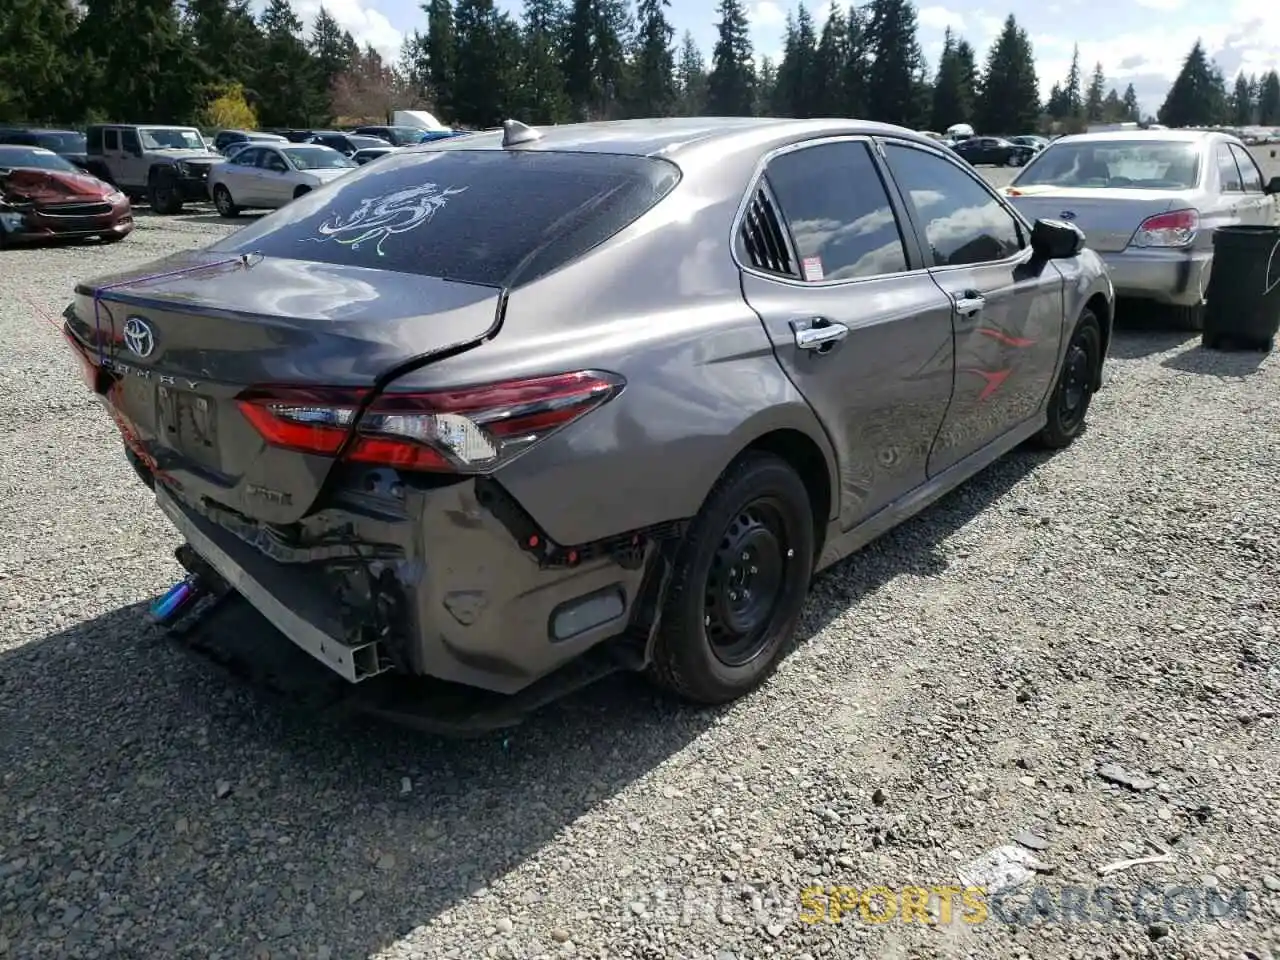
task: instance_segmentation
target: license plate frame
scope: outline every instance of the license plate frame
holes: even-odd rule
[[[156,431],[164,444],[179,454],[207,468],[220,469],[220,456],[217,406],[213,400],[201,394],[165,383],[154,384],[155,394],[154,404]]]

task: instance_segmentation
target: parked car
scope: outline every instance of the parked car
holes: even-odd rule
[[[263,132],[268,132],[282,136],[291,142],[300,143],[306,142],[318,133],[327,131],[317,131],[310,129],[274,128]]]
[[[388,141],[378,137],[364,136],[354,134],[334,133],[322,133],[314,136],[306,142],[318,144],[331,148],[348,157],[352,157],[359,150],[368,148],[392,146]]]
[[[185,202],[206,200],[209,171],[223,158],[208,149],[199,131],[192,127],[140,124],[96,124],[88,127],[86,134],[87,169],[98,178],[113,184],[130,197],[147,196],[152,211],[161,214],[175,214],[181,212]]]
[[[242,149],[213,172],[209,182],[209,194],[221,216],[236,217],[244,208],[278,208],[322,185],[355,169],[358,164],[330,148],[314,144],[258,144]]]
[[[1027,440],[1060,449],[1079,436],[1108,351],[1114,300],[1103,265],[1070,224],[1027,221],[967,165],[911,130],[863,121],[740,118],[675,118],[530,128],[520,124],[399,152],[335,180],[210,246],[77,286],[65,331],[125,439],[126,454],[188,545],[180,554],[201,589],[235,589],[292,641],[352,683],[386,672],[430,676],[503,694],[543,690],[586,662],[646,670],[661,685],[699,703],[731,701],[765,679],[793,637],[814,571],[835,563]],[[125,317],[124,337],[95,329],[95,317]]]
[[[129,199],[115,187],[92,176],[52,151],[39,147],[0,145],[0,246],[13,242],[37,240],[97,238],[108,243],[123,239],[134,229]]]
[[[0,144],[7,145],[39,147],[53,152],[81,169],[86,168],[86,139],[84,134],[73,130],[34,128],[14,128],[0,128]]]
[[[400,148],[388,146],[382,146],[380,147],[371,147],[358,150],[349,158],[359,165],[363,165],[375,159],[392,154],[397,152]]]
[[[1037,153],[1048,145],[1049,139],[1036,135],[1020,135],[1005,138],[1011,143],[1020,146],[1028,147]]]
[[[229,147],[234,144],[247,142],[274,143],[282,143],[289,142],[285,136],[269,132],[227,129],[218,132],[214,137],[213,144],[214,149],[225,156]]]
[[[1021,166],[1028,162],[1036,153],[1032,147],[1016,144],[1002,138],[982,136],[976,136],[957,141],[952,148],[956,153],[972,165],[985,164],[993,164],[999,166]]]
[[[1212,233],[1218,227],[1239,224],[1271,225],[1276,211],[1274,196],[1280,192],[1280,177],[1267,182],[1244,144],[1236,137],[1212,131],[1123,131],[1063,136],[1039,154],[1006,188],[1009,198],[1029,217],[1051,217],[1072,221],[1085,232],[1089,246],[1103,256],[1118,294],[1171,306],[1176,323],[1188,329],[1203,329],[1203,299],[1213,258]]]
[[[418,143],[422,141],[422,135],[424,131],[420,128],[411,126],[363,126],[357,128],[352,132],[356,135],[373,137],[381,139],[394,146],[404,146]]]

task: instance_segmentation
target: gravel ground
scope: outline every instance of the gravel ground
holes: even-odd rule
[[[53,326],[75,280],[210,240],[228,230],[212,216],[141,217],[134,237],[115,247],[5,251],[0,282],[0,606],[0,957],[332,958],[627,957],[641,958],[1176,957],[1269,958],[1280,953],[1280,642],[1277,613],[1280,363],[1273,357],[1205,352],[1183,334],[1121,332],[1086,436],[1056,457],[1017,453],[817,582],[798,648],[764,690],[727,710],[703,712],[675,706],[625,677],[554,706],[507,736],[448,743],[365,722],[340,724],[268,700],[176,650],[145,623],[145,603],[175,580],[174,534],[130,472],[104,414],[86,396]],[[853,906],[837,926],[827,897],[801,901],[803,889],[960,885],[974,858],[1017,839],[1038,850],[1037,876],[978,924],[953,916],[950,923],[872,922]],[[1055,909],[1106,884],[1116,890],[1119,920],[1094,924]],[[1169,856],[1098,879],[1099,865],[1150,854],[1155,843]],[[1022,911],[1029,894],[1047,917]]]

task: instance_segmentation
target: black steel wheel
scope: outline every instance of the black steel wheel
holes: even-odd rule
[[[1048,401],[1046,425],[1036,437],[1040,445],[1052,449],[1062,448],[1068,445],[1083,431],[1089,406],[1100,375],[1102,360],[1102,337],[1100,324],[1091,309],[1086,308],[1078,321],[1067,347],[1058,379]]]
[[[174,178],[173,172],[162,168],[152,176],[149,182],[149,204],[152,211],[157,214],[170,215],[181,212],[183,205],[183,199]]]
[[[750,453],[731,466],[717,483],[691,527],[680,550],[666,598],[650,671],[657,683],[688,700],[708,704],[729,702],[754,688],[772,672],[794,634],[812,574],[815,548],[814,513],[805,483],[789,464],[772,454]]]

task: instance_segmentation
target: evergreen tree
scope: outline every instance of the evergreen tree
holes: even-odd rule
[[[761,59],[757,73],[755,87],[755,102],[753,108],[754,115],[761,116],[771,116],[773,112],[772,106],[776,97],[777,69],[770,57],[764,55]]]
[[[186,0],[183,19],[185,31],[194,49],[195,59],[204,67],[210,81],[214,83],[241,83],[252,87],[255,74],[261,61],[263,41],[248,0]],[[250,90],[249,99],[256,99],[256,92]]]
[[[511,18],[497,10],[493,0],[458,0],[452,13],[458,53],[454,86],[450,92],[451,108],[458,121],[479,128],[495,127],[504,120],[517,87],[519,62],[519,29]]]
[[[849,29],[844,13],[833,0],[817,44],[813,65],[813,73],[818,82],[814,84],[812,111],[809,116],[832,117],[846,116],[845,109],[848,99],[842,85],[843,69],[848,57]]]
[[[728,116],[750,116],[754,105],[755,68],[747,18],[741,0],[719,0],[720,21],[717,26],[718,37],[713,51],[711,72],[708,78],[708,97],[707,110],[711,115]]]
[[[523,11],[523,42],[524,50],[517,101],[519,118],[531,123],[562,123],[570,117],[570,109],[563,70],[560,61],[560,40],[564,32],[566,14],[560,0],[525,0]]]
[[[260,19],[260,26],[264,39],[264,49],[254,85],[259,97],[257,111],[260,122],[267,127],[308,126],[326,121],[329,112],[328,91],[319,91],[315,62],[302,38],[303,25],[288,0],[269,0]]]
[[[635,116],[658,117],[671,115],[677,107],[677,94],[674,75],[674,56],[672,48],[674,30],[666,18],[665,10],[669,5],[669,0],[640,0],[638,8],[638,33],[632,97],[632,111]]]
[[[627,36],[630,31],[630,20],[625,0],[574,0],[568,19],[566,30],[565,71],[567,93],[574,110],[580,119],[603,118],[610,115],[616,98],[620,92],[626,69],[625,53]]]
[[[425,78],[436,112],[443,116],[454,117],[454,87],[457,77],[458,55],[458,40],[455,28],[454,11],[451,0],[428,0],[420,7],[426,15],[427,32],[421,46],[421,62],[417,73]]]
[[[803,2],[798,5],[795,15],[787,14],[782,57],[777,69],[777,76],[772,99],[773,111],[776,115],[790,117],[811,117],[816,115],[814,99],[819,86],[816,58],[816,34],[812,19]]]
[[[1125,120],[1125,108],[1117,91],[1113,86],[1108,92],[1102,103],[1101,115],[1103,119],[1109,122],[1119,122]]]
[[[1138,122],[1141,118],[1141,113],[1135,89],[1132,83],[1128,84],[1122,97],[1123,114],[1122,119],[1128,122]]]
[[[845,18],[847,33],[845,47],[845,62],[840,73],[840,89],[845,101],[840,115],[852,118],[869,118],[868,94],[869,60],[864,15],[855,5],[851,5]]]
[[[406,36],[402,45],[396,69],[404,82],[406,94],[412,102],[414,107],[428,106],[430,102],[430,85],[427,72],[426,45],[426,37],[416,29],[411,34]]]
[[[1085,100],[1084,112],[1088,122],[1097,122],[1103,120],[1103,113],[1105,94],[1105,77],[1101,63],[1097,63],[1091,77]]]
[[[1237,76],[1231,100],[1232,123],[1237,126],[1247,126],[1253,122],[1254,110],[1254,103],[1248,77],[1241,71]]]
[[[1039,91],[1032,48],[1026,31],[1019,27],[1014,16],[1009,15],[989,54],[976,109],[978,125],[984,133],[1018,133],[1036,129],[1040,116]]]
[[[1082,75],[1080,67],[1078,44],[1073,49],[1073,54],[1071,64],[1066,82],[1063,88],[1063,102],[1064,112],[1058,116],[1064,118],[1076,117],[1082,114],[1083,110]]]
[[[1259,116],[1258,123],[1264,126],[1273,126],[1280,125],[1280,74],[1275,70],[1270,70],[1260,81],[1257,99]]]
[[[75,45],[87,67],[79,76],[92,98],[91,107],[119,121],[168,123],[192,121],[205,94],[202,82],[193,83],[191,78],[204,76],[181,26],[173,0],[131,0],[125,4],[109,0],[85,0],[83,17],[76,32]]]
[[[361,54],[359,47],[350,33],[343,30],[325,7],[321,6],[312,27],[308,48],[315,60],[316,72],[322,91],[331,92],[335,80],[352,69]]]
[[[949,26],[944,34],[944,43],[932,92],[930,116],[930,128],[937,131],[944,131],[956,123],[974,123],[975,84],[972,48],[963,40],[957,40]]]
[[[1205,53],[1202,43],[1196,40],[1158,113],[1159,122],[1171,127],[1199,126],[1216,123],[1223,119],[1226,112],[1226,100],[1225,81]]]
[[[81,74],[72,57],[72,38],[77,27],[72,7],[63,0],[8,0],[10,8],[0,19],[0,122],[28,122],[70,116],[80,105],[73,101]]]
[[[707,105],[707,73],[705,63],[691,33],[686,31],[683,36],[676,72],[680,114],[686,116],[697,116],[703,114]]]
[[[922,55],[917,39],[917,20],[915,8],[909,0],[870,0],[867,6],[866,36],[870,62],[867,86],[867,104],[871,117],[882,122],[911,126],[919,120],[920,104],[919,74],[922,66]]]

